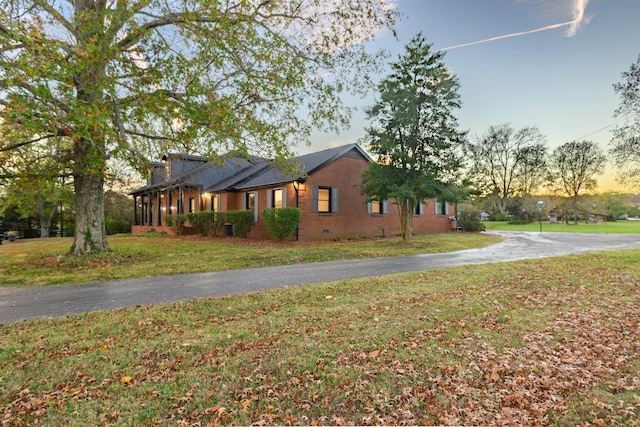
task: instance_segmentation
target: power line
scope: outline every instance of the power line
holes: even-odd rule
[[[628,118],[632,113],[630,111],[628,114],[616,121],[615,122],[601,128],[583,136],[579,138],[573,139],[575,140],[579,140],[583,139],[600,132],[613,126]]]

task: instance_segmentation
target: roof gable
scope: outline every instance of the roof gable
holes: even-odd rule
[[[234,189],[239,190],[282,184],[304,179],[306,176],[310,175],[339,158],[343,157],[356,158],[364,160],[368,162],[372,162],[370,156],[358,145],[354,143],[296,157],[288,163],[298,166],[299,173],[294,175],[286,173],[274,165],[271,166],[255,177],[235,186]]]

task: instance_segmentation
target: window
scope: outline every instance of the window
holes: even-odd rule
[[[318,202],[318,212],[324,212],[326,213],[331,212],[330,205],[331,199],[331,195],[330,188],[319,188],[318,191],[317,204]]]
[[[258,205],[257,192],[246,192],[243,201],[243,208],[247,210],[252,210],[254,213],[254,222],[258,222]]]
[[[448,211],[448,204],[445,202],[438,201],[436,198],[435,203],[435,214],[438,215],[447,215]]]
[[[220,211],[219,210],[219,195],[217,194],[213,194],[212,196],[211,194],[210,205],[210,210],[216,212]]]
[[[367,204],[367,213],[370,214],[374,214],[379,215],[386,214],[388,210],[387,206],[387,202],[386,200],[382,201],[380,201],[372,199]]]
[[[255,192],[249,192],[245,194],[245,209],[249,210],[253,210],[255,207],[255,196],[256,196]]]
[[[282,188],[278,188],[267,191],[267,206],[271,208],[282,208],[286,207],[286,189]]]
[[[414,210],[414,215],[423,215],[424,213],[424,204],[422,203],[417,203]]]
[[[314,186],[312,189],[312,212],[325,213],[333,213],[338,212],[338,189],[334,187],[318,187]]]
[[[189,198],[188,212],[191,213],[195,212],[195,198]]]

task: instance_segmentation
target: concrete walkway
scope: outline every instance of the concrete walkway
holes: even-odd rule
[[[162,304],[185,300],[260,291],[301,285],[457,266],[521,260],[597,251],[640,248],[640,235],[532,232],[490,232],[507,237],[505,241],[488,247],[447,253],[360,260],[339,261],[205,273],[152,277],[78,285],[63,285],[32,288],[0,288],[0,324],[42,317],[57,317],[102,310],[143,305]]]

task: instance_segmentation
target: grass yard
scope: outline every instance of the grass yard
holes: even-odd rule
[[[72,238],[31,239],[13,242],[6,242],[0,246],[0,286],[37,286],[68,283],[85,283],[143,277],[281,265],[337,260],[383,257],[454,251],[488,245],[499,241],[500,237],[471,233],[450,233],[438,235],[415,236],[409,245],[401,244],[399,238],[374,239],[355,241],[301,243],[297,242],[277,243],[273,242],[232,238],[204,238],[195,236],[137,235],[112,236],[108,240],[113,252],[98,256],[74,257],[66,255],[72,244]]]
[[[568,224],[563,223],[551,224],[547,221],[542,221],[542,232],[568,232],[591,233],[608,233],[631,234],[640,234],[640,221],[629,221],[599,222],[596,224],[585,224],[583,220],[576,225],[572,223]],[[520,231],[532,231],[536,232],[540,231],[540,222],[534,222],[529,224],[517,225],[510,224],[506,221],[484,221],[487,230]]]
[[[640,425],[640,250],[567,256],[554,263],[547,259],[446,269],[285,289],[276,291],[166,305],[115,310],[57,319],[22,322],[0,327],[0,418],[3,425],[19,426],[152,425],[334,425],[338,424],[517,425]]]

